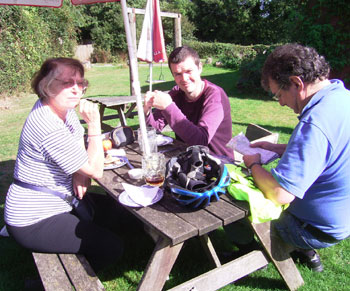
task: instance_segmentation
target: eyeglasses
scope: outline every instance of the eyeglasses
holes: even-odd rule
[[[77,81],[72,79],[65,81],[67,80],[63,80],[55,78],[57,81],[61,82],[62,86],[65,88],[70,88],[77,84],[78,88],[84,92],[85,92],[88,86],[88,81],[85,79],[81,79],[83,80]]]
[[[279,101],[280,97],[280,92],[284,87],[284,85],[281,85],[277,92],[276,92],[272,98],[274,100]]]

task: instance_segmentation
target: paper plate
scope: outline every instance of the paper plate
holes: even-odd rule
[[[173,142],[173,139],[170,137],[162,135],[158,135],[156,136],[157,146],[163,146],[169,144]]]
[[[132,207],[143,207],[143,206],[136,203],[132,200],[126,192],[127,191],[123,191],[119,196],[118,198],[120,203],[127,206]],[[159,189],[151,204],[150,205],[154,204],[161,200],[163,196],[163,191],[160,187]]]

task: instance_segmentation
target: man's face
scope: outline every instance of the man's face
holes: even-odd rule
[[[202,71],[202,65],[200,62],[199,66],[196,65],[192,57],[187,57],[183,62],[176,64],[171,64],[170,67],[176,83],[185,93],[189,99],[193,99],[197,98],[196,93],[201,91],[201,85],[202,85],[200,76]]]
[[[274,80],[270,79],[269,83],[269,87],[271,92],[278,100],[281,106],[287,106],[292,109],[295,113],[300,114],[302,110],[301,104],[300,102],[301,100],[300,95],[295,84],[292,82],[291,86],[287,89],[285,89],[282,85],[282,87],[276,82]]]

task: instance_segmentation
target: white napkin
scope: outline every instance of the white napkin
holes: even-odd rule
[[[261,163],[263,164],[267,164],[272,161],[279,157],[277,153],[267,150],[260,148],[251,148],[250,146],[250,142],[246,136],[242,133],[241,133],[236,136],[232,138],[226,146],[238,152],[243,155],[250,155],[258,153],[261,155]]]
[[[125,183],[122,183],[123,186],[126,192],[131,199],[136,203],[140,205],[145,207],[146,206],[153,204],[153,201],[156,196],[159,189],[159,187],[140,187]]]

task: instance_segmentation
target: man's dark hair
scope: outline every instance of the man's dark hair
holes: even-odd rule
[[[189,57],[191,57],[193,58],[196,65],[199,66],[200,62],[200,59],[198,54],[195,50],[190,47],[186,46],[181,46],[183,47],[178,47],[173,50],[170,55],[168,59],[168,65],[171,71],[171,64],[177,64],[182,62]]]
[[[330,67],[324,57],[318,54],[314,48],[304,46],[297,44],[288,44],[278,47],[268,56],[262,69],[261,86],[267,91],[269,91],[269,79],[274,80],[278,85],[288,89],[291,84],[289,78],[291,76],[297,76],[301,78],[304,83],[312,83],[319,79],[320,81],[328,78],[330,70]]]

